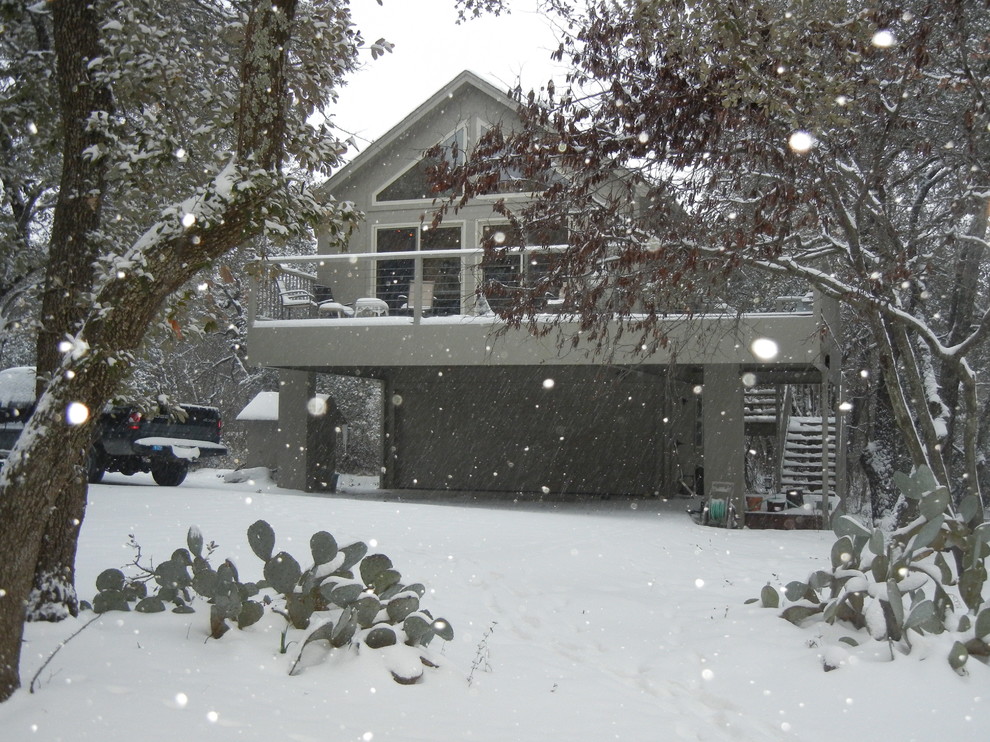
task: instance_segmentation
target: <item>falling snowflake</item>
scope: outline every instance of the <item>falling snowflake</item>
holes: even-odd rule
[[[888,30],[880,30],[875,33],[871,39],[871,44],[876,47],[881,48],[891,48],[896,42],[895,38],[892,32]]]
[[[72,402],[67,406],[65,416],[69,425],[80,425],[86,422],[89,418],[89,409],[85,404],[78,402]]]
[[[90,347],[86,341],[79,337],[68,336],[58,344],[58,349],[61,353],[70,355],[73,360],[78,360],[84,357],[88,354]]]
[[[815,138],[807,131],[799,130],[792,133],[789,138],[788,143],[789,148],[794,152],[800,154],[804,154],[808,152],[815,146],[816,142]]]
[[[321,417],[327,413],[327,403],[322,397],[314,397],[309,399],[306,406],[309,414],[314,417]]]
[[[769,338],[765,338],[761,337],[754,340],[750,347],[751,351],[756,358],[763,360],[771,360],[777,357],[779,350],[778,344],[773,340]]]

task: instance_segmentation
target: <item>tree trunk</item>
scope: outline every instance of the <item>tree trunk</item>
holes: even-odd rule
[[[943,454],[944,440],[940,438],[932,414],[929,395],[923,375],[923,364],[917,354],[905,327],[894,323],[888,323],[887,328],[896,349],[896,356],[899,363],[895,365],[895,371],[903,381],[904,386],[912,403],[914,428],[925,451],[927,463],[938,481],[948,486],[950,479]]]
[[[978,426],[978,433],[974,444],[978,451],[986,451],[990,445],[990,398],[983,401],[983,407],[975,424]],[[990,508],[990,468],[985,459],[981,458],[978,463],[977,478],[983,498],[984,508]]]
[[[85,462],[88,450],[83,448],[81,456],[68,456],[76,465],[74,479],[54,494],[55,501],[46,525],[36,565],[32,589],[28,597],[26,608],[26,618],[30,621],[59,621],[79,613],[79,599],[75,584],[75,563],[79,530],[85,515],[87,486],[85,468],[79,461]]]
[[[78,478],[77,465],[65,452],[89,445],[91,422],[73,427],[66,422],[63,411],[70,400],[46,392],[25,429],[37,433],[31,436],[29,449],[19,441],[5,464],[2,475],[3,486],[0,498],[0,625],[0,699],[7,699],[19,685],[19,666],[26,601],[33,587],[35,571],[46,527],[60,489]],[[77,395],[71,400],[86,403],[92,409],[99,409],[102,402],[96,392],[109,386],[105,382],[93,385],[89,396]],[[104,364],[104,374],[113,370]],[[62,389],[62,394],[78,391]]]
[[[100,225],[105,184],[105,158],[85,157],[86,150],[105,141],[100,128],[87,125],[92,113],[112,111],[112,93],[92,79],[88,69],[88,61],[100,56],[99,25],[103,22],[94,6],[85,0],[56,2],[52,7],[53,35],[56,52],[56,70],[63,134],[63,162],[58,201],[55,207],[42,302],[35,363],[39,374],[38,397],[61,361],[60,343],[68,336],[74,335],[89,309],[81,300],[82,293],[93,284],[93,265],[99,252],[92,237]],[[27,604],[28,620],[59,620],[78,613],[78,600],[74,583],[74,569],[78,532],[84,515],[87,485],[82,466],[88,451],[85,446],[62,450],[69,463],[75,466],[73,477],[55,486],[52,504],[38,556],[33,585]]]
[[[98,253],[92,235],[100,226],[106,174],[105,158],[95,158],[84,155],[87,149],[104,143],[105,138],[98,126],[87,126],[92,113],[112,111],[112,97],[110,91],[92,79],[87,68],[89,60],[101,55],[99,30],[102,20],[93,4],[87,0],[69,0],[52,4],[53,35],[56,53],[56,69],[63,135],[63,161],[58,200],[55,207],[42,302],[37,349],[37,366],[40,377],[39,394],[44,389],[45,377],[55,371],[61,360],[60,343],[77,329],[89,308],[81,300],[81,295],[93,286],[93,263]]]
[[[871,509],[874,525],[879,525],[884,516],[889,514],[896,519],[899,493],[893,479],[894,472],[900,468],[901,461],[904,457],[902,447],[898,445],[897,429],[890,399],[884,386],[880,385],[872,396],[871,411],[864,435],[869,442],[865,447],[860,458],[862,469],[868,483]]]
[[[961,238],[963,243],[958,255],[952,291],[947,342],[950,347],[962,342],[969,336],[978,320],[977,301],[982,298],[979,291],[979,279],[985,258],[990,204],[984,199],[980,199],[973,210],[973,219],[967,234]],[[964,415],[963,429],[964,467],[968,491],[985,491],[976,473],[979,467],[977,439],[980,430],[979,421],[980,413],[972,378],[965,378],[967,369],[961,372],[957,362],[947,360],[942,367],[943,397],[950,412],[948,431],[947,463],[951,468],[954,452],[952,444],[955,440],[960,414]]]
[[[871,315],[870,320],[877,346],[879,364],[885,385],[885,391],[896,427],[901,433],[913,467],[930,466],[924,440],[915,423],[898,370],[898,360],[887,324],[881,316]],[[917,505],[915,501],[910,501],[897,515],[897,524],[901,526],[916,516]]]
[[[259,231],[256,215],[279,182],[276,171],[282,156],[286,95],[274,96],[270,91],[283,91],[289,35],[297,4],[296,0],[273,0],[254,4],[247,27],[243,55],[251,64],[243,64],[236,160],[198,200],[208,218],[203,226],[183,228],[175,215],[148,228],[139,256],[145,272],[109,280],[98,288],[94,303],[103,310],[89,315],[77,336],[89,346],[88,353],[65,354],[0,474],[0,702],[9,698],[20,685],[19,667],[27,598],[30,592],[45,527],[60,494],[81,483],[83,456],[93,435],[94,415],[81,425],[70,425],[65,414],[69,404],[81,403],[94,412],[102,409],[129,366],[129,359],[168,296],[196,274],[197,270]],[[87,0],[62,0],[53,7],[67,6],[67,14],[87,9]],[[253,185],[231,192],[230,181],[248,183],[247,172]],[[69,293],[91,290],[90,284],[64,287]],[[273,177],[266,185],[265,172]],[[244,175],[236,163],[244,163]]]

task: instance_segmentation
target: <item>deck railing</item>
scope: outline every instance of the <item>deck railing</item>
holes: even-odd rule
[[[499,291],[481,290],[494,285],[509,289],[527,285],[535,287],[546,271],[546,256],[565,247],[509,248],[494,258],[485,256],[483,249],[438,250],[293,256],[257,260],[249,267],[256,279],[251,304],[251,320],[311,319],[349,314],[348,310],[360,299],[374,298],[384,301],[389,315],[410,316],[416,324],[426,315],[488,315],[499,308]],[[773,304],[773,313],[809,313],[814,311],[814,298],[810,294],[778,297]],[[538,309],[553,312],[561,310],[562,298],[553,292],[540,290],[544,294],[533,298]],[[329,306],[328,301],[346,307],[336,314],[321,311]]]
[[[506,250],[496,259],[485,261],[483,249],[438,250],[297,256],[288,256],[255,261],[250,267],[257,280],[252,297],[252,319],[267,320],[316,318],[321,316],[320,306],[331,300],[351,306],[360,298],[377,298],[386,302],[389,314],[411,316],[416,323],[425,315],[483,315],[491,313],[492,309],[478,288],[488,282],[500,283],[508,287],[517,287],[533,280],[541,266],[541,256],[560,248],[521,248]],[[307,312],[299,311],[295,305],[289,310],[284,301],[286,294],[299,291],[308,293],[312,301]]]

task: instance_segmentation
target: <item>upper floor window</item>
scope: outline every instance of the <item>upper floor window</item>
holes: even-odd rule
[[[380,253],[395,253],[445,250],[456,251],[462,247],[462,228],[449,226],[430,229],[415,227],[384,227],[376,230],[376,251]],[[461,310],[461,257],[452,251],[451,257],[432,257],[423,259],[423,284],[428,285],[432,303],[428,309],[434,314],[458,314]],[[386,301],[392,312],[402,312],[408,309],[409,299],[413,291],[414,261],[400,256],[377,261],[376,280],[376,296]]]
[[[417,227],[385,227],[376,229],[376,252],[393,252],[419,250],[455,250],[461,248],[461,226],[442,226],[437,228],[431,229]]]
[[[508,224],[493,224],[482,227],[482,245],[493,249],[481,259],[481,277],[489,305],[497,311],[510,305],[513,290],[525,286],[534,287],[550,273],[555,259],[551,252],[524,252],[519,248],[564,245],[568,242],[567,228],[557,224],[532,224],[522,231]],[[556,297],[556,289],[547,284],[545,295],[535,298],[539,302]]]
[[[533,223],[520,230],[508,224],[493,224],[484,226],[482,232],[482,244],[496,249],[503,248],[537,247],[563,245],[568,244],[568,232],[566,227],[556,223]]]
[[[533,193],[545,189],[546,185],[535,180],[527,178],[519,167],[511,165],[501,170],[497,187],[494,191],[489,191],[489,195],[500,194],[514,194]]]
[[[435,161],[429,158],[422,158],[382,189],[376,196],[376,202],[389,202],[430,199],[440,196],[451,195],[435,189],[428,176],[428,170]],[[466,134],[464,129],[458,129],[441,143],[446,158],[452,163],[460,164],[465,156]]]

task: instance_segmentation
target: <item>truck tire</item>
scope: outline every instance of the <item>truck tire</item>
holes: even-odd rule
[[[102,458],[97,450],[91,449],[88,456],[87,465],[87,481],[93,484],[101,482],[106,470],[102,462]]]
[[[154,461],[151,466],[152,477],[157,484],[161,486],[177,486],[183,482],[188,472],[188,463],[185,461]]]

